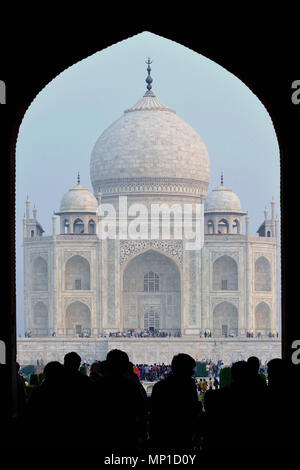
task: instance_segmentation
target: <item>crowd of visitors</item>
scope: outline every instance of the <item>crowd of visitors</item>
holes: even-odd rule
[[[115,349],[107,354],[106,360],[93,363],[85,374],[79,371],[82,365],[80,356],[76,352],[66,353],[63,364],[53,360],[44,367],[44,381],[27,393],[22,377],[18,374],[18,419],[15,424],[11,448],[33,449],[84,449],[169,452],[180,451],[203,451],[215,449],[267,449],[293,448],[298,445],[299,397],[300,386],[293,366],[281,359],[273,359],[267,363],[268,383],[260,375],[260,361],[255,357],[232,364],[230,385],[220,388],[219,376],[224,363],[208,361],[207,366],[208,377],[197,381],[194,376],[196,363],[192,357],[186,354],[174,355],[171,365],[133,365],[125,352]],[[157,380],[153,387],[151,397],[147,396],[141,380],[148,380],[151,374]],[[282,387],[282,377],[290,383],[290,387]],[[199,393],[204,396],[203,401],[199,399]]]
[[[174,337],[181,337],[181,333],[180,330],[170,331],[164,331],[160,329],[152,329],[154,330],[147,329],[141,330],[129,329],[125,331],[111,332],[105,332],[103,333],[103,337],[131,337],[138,338],[161,337],[169,337],[167,338]]]
[[[103,332],[101,337],[108,338],[118,337],[135,338],[164,337],[166,338],[177,337],[182,337],[181,330],[164,331],[160,329],[155,329],[151,330],[149,329],[139,330],[133,329],[129,329],[124,331],[110,332]],[[252,331],[246,331],[246,338],[263,338],[267,337],[272,338],[279,338],[279,332],[274,333],[270,332],[263,334],[260,332],[255,333]],[[199,336],[201,338],[210,338],[215,337],[209,329],[204,331],[200,331]],[[83,337],[87,338],[91,337],[91,330],[86,330],[78,334],[75,336],[83,338]],[[229,332],[231,333],[221,335],[223,337],[228,338],[232,338],[236,336],[233,332]],[[32,333],[30,329],[25,332],[25,337],[32,338]],[[56,337],[55,330],[49,336]]]
[[[272,331],[266,332],[268,333],[264,335],[260,332],[257,332],[255,335],[253,331],[247,331],[246,333],[246,337],[249,338],[262,338],[266,336],[270,338],[279,338],[279,334],[278,332],[274,333],[270,332]]]

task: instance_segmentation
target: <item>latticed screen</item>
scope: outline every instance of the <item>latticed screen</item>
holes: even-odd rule
[[[159,291],[159,276],[151,271],[144,276],[144,291],[147,292],[155,292]]]
[[[153,328],[158,329],[159,327],[159,315],[157,312],[153,311],[149,311],[145,313],[144,318],[144,328],[146,329]]]
[[[222,280],[222,290],[227,290],[227,280]]]

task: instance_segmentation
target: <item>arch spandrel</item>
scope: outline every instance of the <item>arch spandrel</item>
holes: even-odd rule
[[[182,270],[183,258],[183,250],[182,241],[170,240],[171,241],[161,240],[147,240],[135,241],[131,240],[129,241],[120,241],[120,262],[123,272],[126,267],[128,263],[134,259],[137,256],[151,250],[158,253],[163,255],[169,258],[174,262],[175,262],[180,271]]]

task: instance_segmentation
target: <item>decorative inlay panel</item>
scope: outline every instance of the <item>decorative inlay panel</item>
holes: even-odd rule
[[[182,241],[174,240],[120,240],[120,264],[122,265],[130,257],[148,249],[152,247],[166,253],[170,256],[174,258],[181,264],[182,264],[183,249],[182,245]]]

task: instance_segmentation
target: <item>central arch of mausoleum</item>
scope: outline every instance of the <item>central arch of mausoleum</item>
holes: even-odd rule
[[[148,330],[159,330],[175,332],[181,330],[181,274],[177,263],[168,256],[156,250],[150,249],[129,260],[123,270],[122,281],[122,313],[123,329]]]

